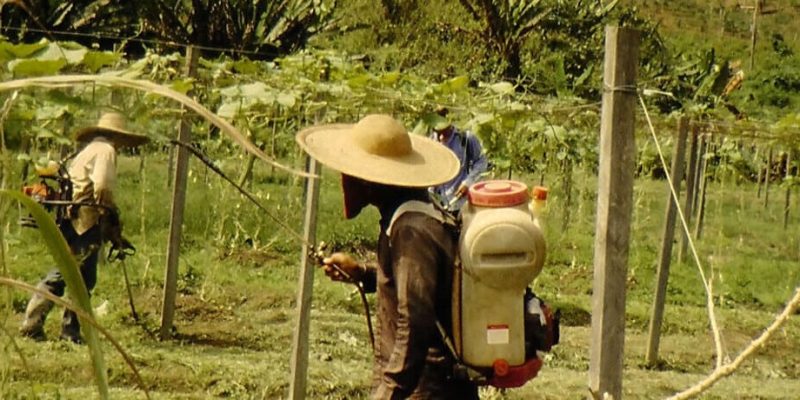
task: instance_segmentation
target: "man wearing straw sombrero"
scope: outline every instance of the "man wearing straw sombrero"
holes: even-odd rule
[[[325,273],[334,280],[362,282],[367,291],[377,291],[378,336],[375,340],[375,370],[372,393],[373,399],[478,399],[477,388],[472,382],[453,378],[451,359],[437,326],[450,327],[452,276],[458,237],[443,223],[445,216],[430,201],[427,188],[450,180],[459,172],[459,162],[451,150],[429,138],[409,134],[400,122],[387,115],[368,115],[354,125],[327,125],[308,128],[297,134],[297,141],[308,154],[334,170],[341,172],[345,217],[352,218],[368,205],[375,206],[381,214],[376,266],[359,263],[347,254],[334,253],[322,260]]]
[[[85,204],[70,206],[69,217],[59,222],[59,227],[71,250],[78,260],[82,277],[90,294],[96,283],[98,252],[104,240],[116,241],[121,240],[117,209],[113,197],[116,180],[116,162],[117,150],[124,147],[135,147],[149,142],[147,137],[127,131],[125,127],[125,118],[117,113],[105,113],[96,125],[83,128],[74,133],[76,142],[85,145],[70,163],[67,171],[72,184],[73,204]],[[45,319],[54,303],[35,293],[27,305],[24,321],[20,330],[22,335],[37,340],[45,340],[44,325]],[[78,318],[73,311],[65,309],[62,321],[61,339],[82,343]],[[59,269],[53,269],[36,287],[58,296],[63,296],[66,286]]]

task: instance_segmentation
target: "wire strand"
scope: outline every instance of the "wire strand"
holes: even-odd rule
[[[147,39],[135,37],[126,37],[108,33],[90,33],[63,31],[49,30],[35,28],[7,26],[3,26],[0,30],[5,31],[7,30],[21,32],[26,31],[47,34],[99,39],[106,39],[130,42],[136,42],[148,44],[186,48],[190,46],[200,50],[224,52],[272,57],[281,55],[276,52],[263,52],[231,48],[212,46],[182,43],[174,41],[170,41],[154,39]]]

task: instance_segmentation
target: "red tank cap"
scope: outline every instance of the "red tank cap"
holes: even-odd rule
[[[548,192],[548,188],[541,186],[535,186],[532,191],[532,198],[536,200],[547,200]]]
[[[510,370],[510,366],[508,362],[504,359],[496,359],[493,363],[494,376],[501,377],[506,376]]]
[[[470,203],[477,206],[492,207],[504,207],[513,206],[524,203],[528,201],[528,190],[525,184],[517,181],[507,180],[489,180],[476,183],[471,186],[468,193]]]

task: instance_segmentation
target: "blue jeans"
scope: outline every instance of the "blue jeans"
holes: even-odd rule
[[[89,294],[96,285],[97,275],[98,252],[102,241],[100,227],[96,225],[81,235],[76,232],[69,220],[64,220],[59,227],[70,248],[72,253],[78,261],[81,275]],[[23,324],[23,333],[30,332],[42,331],[47,314],[53,306],[52,302],[35,293],[29,302],[26,312],[25,320]],[[66,284],[59,270],[56,268],[50,271],[36,286],[59,297],[64,296]],[[75,312],[65,308],[62,321],[62,338],[80,340],[80,328],[79,321]]]

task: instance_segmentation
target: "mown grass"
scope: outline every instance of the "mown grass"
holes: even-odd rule
[[[153,398],[167,399],[242,398],[286,398],[301,243],[193,160],[181,256],[174,340],[160,342],[153,335],[159,328],[170,198],[165,155],[146,154],[144,174],[139,174],[139,158],[120,157],[120,196],[126,233],[140,250],[126,261],[141,325],[133,322],[119,265],[102,264],[92,301],[99,319],[131,353]],[[726,351],[733,357],[766,326],[800,280],[797,264],[800,259],[799,215],[794,215],[788,230],[782,228],[782,199],[773,188],[772,202],[766,210],[751,183],[737,186],[723,177],[710,185],[704,238],[697,243],[705,267],[714,266],[717,308]],[[660,353],[664,362],[655,371],[642,367],[656,260],[660,243],[666,197],[666,182],[639,179],[636,184],[628,283],[625,389],[628,398],[663,398],[699,380],[714,367],[714,349],[697,268],[689,264],[673,264]],[[576,170],[576,189],[568,209],[560,176],[545,176],[551,192],[544,224],[549,244],[548,264],[535,285],[537,292],[564,312],[563,343],[550,355],[540,376],[525,387],[503,393],[486,389],[484,398],[525,399],[574,399],[586,396],[596,184],[591,174]],[[360,301],[350,286],[331,283],[318,273],[314,290],[309,359],[309,398],[351,399],[367,397],[370,379],[371,357]],[[16,333],[28,295],[1,287],[10,303],[2,312],[0,336],[0,398],[91,398],[97,394],[85,349],[59,341],[36,343],[19,338]],[[714,387],[704,398],[791,398],[800,391],[800,322],[794,317],[780,333],[735,375]],[[325,169],[321,189],[318,238],[337,248],[369,255],[377,233],[377,214],[372,210],[352,221],[343,221],[338,176]],[[303,213],[302,182],[258,166],[251,188],[281,222],[301,233]],[[16,210],[12,210],[4,226],[9,249],[6,264],[9,276],[34,284],[52,263],[35,231],[15,227]],[[112,398],[144,398],[118,354],[106,351]],[[50,337],[57,337],[61,310],[53,310],[45,328]],[[222,168],[234,177],[244,163],[234,157],[221,161]],[[795,198],[792,211],[799,212]]]

